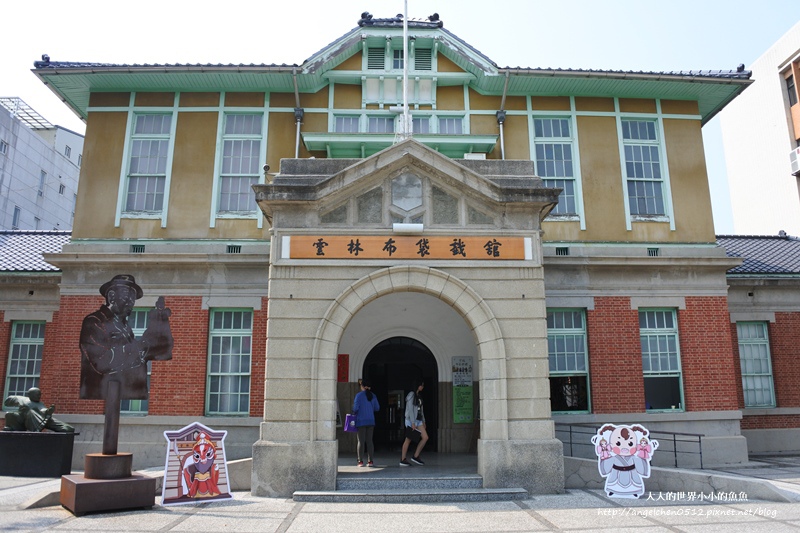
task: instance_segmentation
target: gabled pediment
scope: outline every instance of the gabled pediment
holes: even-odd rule
[[[453,160],[412,139],[406,139],[364,160],[300,159],[282,160],[281,170],[272,184],[255,186],[257,203],[275,228],[390,228],[395,223],[423,224],[430,229],[463,227],[488,228],[527,228],[538,223],[557,202],[559,189],[545,188],[535,175],[532,161],[472,160]]]
[[[360,52],[367,58],[370,49],[377,50],[382,48],[403,50],[403,30],[402,19],[371,19],[367,22],[363,17],[359,22],[359,26],[329,44],[304,61],[301,68],[303,73],[321,76],[333,75],[331,71],[355,55]],[[445,57],[473,79],[485,76],[497,76],[498,68],[495,62],[457,36],[445,29],[440,21],[433,22],[416,20],[409,20],[407,33],[409,38],[409,57],[414,59],[416,50],[430,50],[434,58],[439,54]],[[392,65],[388,63],[385,70],[392,70]],[[414,66],[413,60],[410,65]]]

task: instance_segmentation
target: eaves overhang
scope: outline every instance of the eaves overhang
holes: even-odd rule
[[[364,133],[360,134],[313,132],[305,132],[301,134],[306,150],[325,152],[327,157],[340,158],[362,158],[370,156],[393,145],[397,140],[395,134],[384,134]],[[496,147],[499,135],[468,135],[415,134],[413,138],[422,144],[451,158],[459,159],[470,153],[489,153]]]

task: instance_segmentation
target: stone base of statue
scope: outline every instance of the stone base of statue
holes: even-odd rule
[[[0,475],[5,476],[34,477],[48,477],[57,478],[63,475],[71,473],[74,438],[77,433],[38,432],[18,431],[0,431],[0,457],[4,458],[0,463]]]
[[[150,508],[155,505],[156,479],[131,472],[132,453],[119,453],[114,455],[92,454],[85,455],[85,468],[84,475],[67,475],[62,477],[60,496],[60,504],[77,516],[92,512]]]

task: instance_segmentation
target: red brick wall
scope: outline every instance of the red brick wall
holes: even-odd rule
[[[205,412],[206,382],[209,324],[209,309],[202,309],[202,296],[165,296],[165,304],[172,312],[170,323],[175,342],[172,361],[154,361],[152,366],[149,411],[150,415],[174,415],[203,416]],[[46,327],[40,384],[45,403],[55,403],[57,412],[79,414],[102,414],[104,409],[102,400],[80,400],[80,357],[79,338],[83,318],[100,307],[105,301],[99,296],[62,296],[60,309]],[[251,404],[250,416],[263,417],[263,401],[266,349],[267,298],[262,298],[262,310],[254,310],[251,370]],[[0,321],[0,341],[3,347],[3,354],[7,354],[9,343],[9,325]],[[4,375],[7,364],[7,355],[2,355],[2,371]]]
[[[792,312],[775,312],[775,323],[768,323],[768,332],[770,345],[773,377],[777,407],[800,407],[800,355],[800,313]],[[796,428],[800,427],[800,415],[758,415],[754,416],[744,416],[741,425],[742,429],[757,429]],[[742,389],[740,373],[737,386]],[[738,350],[738,338],[735,344]]]
[[[775,323],[768,323],[768,329],[772,359],[773,376],[776,396],[777,407],[800,407],[800,313],[778,312],[775,316]]]
[[[595,297],[594,302],[594,310],[587,311],[587,329],[592,402],[592,411],[598,413],[643,412],[645,408],[644,389],[638,315],[638,311],[631,309],[630,297]]]
[[[740,426],[742,430],[755,429],[775,429],[796,428],[800,427],[800,415],[767,415],[763,416],[743,416]]]
[[[737,404],[739,409],[744,409],[744,399],[742,379],[740,355],[738,344],[738,335],[736,326],[733,322],[730,327],[731,334],[732,350],[734,358],[734,366],[737,391]]]
[[[8,361],[10,345],[11,323],[5,321],[4,311],[0,310],[0,387],[2,387],[3,394],[5,395],[5,380],[8,367]]]
[[[678,311],[678,319],[680,350],[685,406],[686,411],[727,410],[735,410],[739,408],[737,392],[737,377],[730,331],[731,326],[726,297],[687,297],[685,298],[686,308]]]

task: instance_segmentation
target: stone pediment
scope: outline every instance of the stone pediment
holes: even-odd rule
[[[258,205],[274,228],[348,228],[390,228],[395,223],[423,224],[428,230],[468,227],[475,229],[539,229],[539,223],[556,203],[560,189],[546,188],[536,175],[532,161],[484,160],[453,160],[411,139],[406,139],[366,159],[284,159],[281,163],[281,170],[272,184],[254,186]]]

